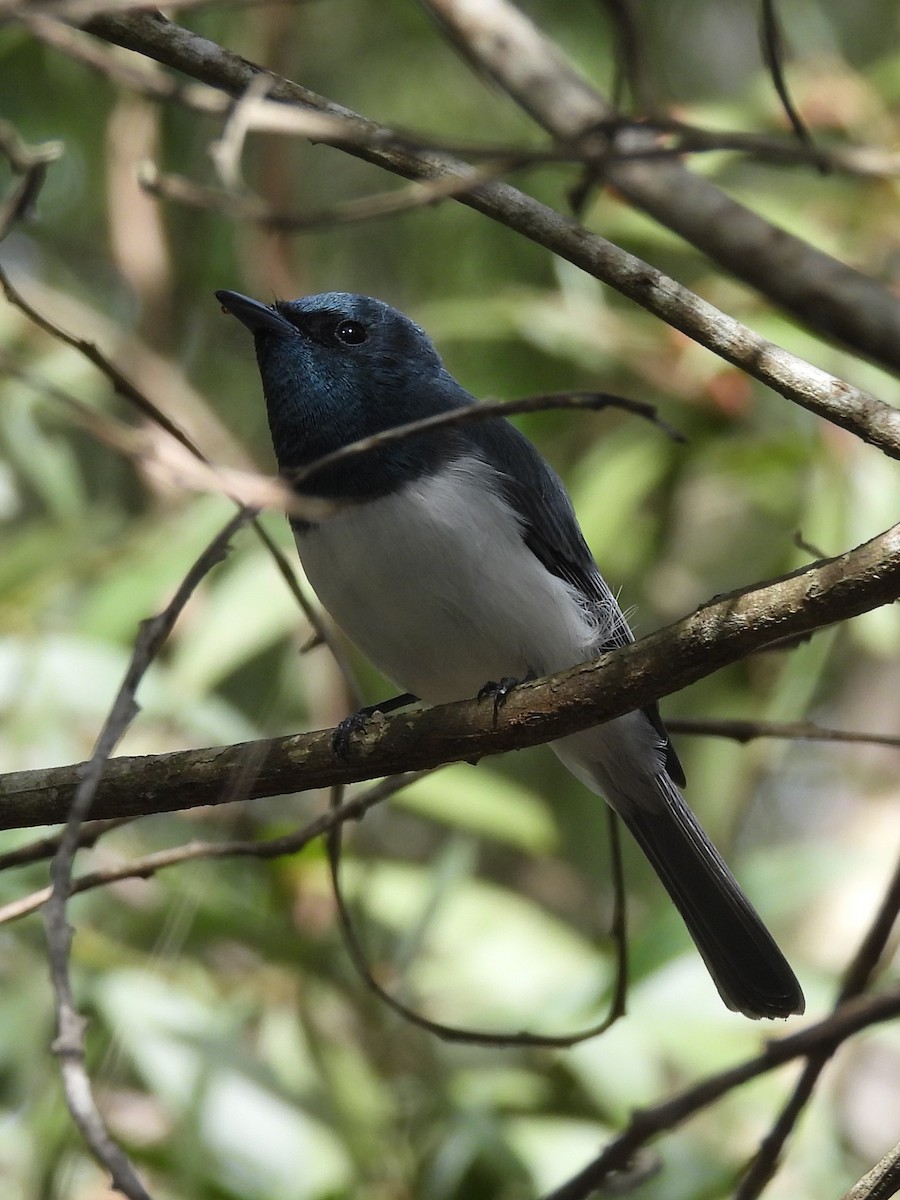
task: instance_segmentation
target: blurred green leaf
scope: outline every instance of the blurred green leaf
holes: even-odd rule
[[[556,848],[558,839],[555,821],[545,798],[530,790],[520,780],[512,780],[482,761],[474,771],[468,764],[451,765],[404,788],[393,801],[395,805],[436,821],[509,844],[531,853],[548,853]]]

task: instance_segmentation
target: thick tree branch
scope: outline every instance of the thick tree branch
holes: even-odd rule
[[[472,701],[386,718],[355,739],[348,762],[335,757],[329,731],[230,746],[110,761],[90,812],[96,818],[176,810],[235,799],[235,780],[240,779],[240,798],[268,796],[356,781],[480,757],[548,741],[607,720],[684,687],[784,637],[809,632],[891,602],[900,597],[900,528],[899,524],[846,554],[816,563],[773,582],[715,599],[684,619],[625,648],[541,681],[522,685],[509,695],[495,729],[490,705]],[[0,776],[0,829],[53,824],[66,818],[80,767],[62,767]]]
[[[577,265],[790,400],[850,431],[893,457],[900,457],[900,414],[890,406],[811,365],[758,335],[653,267],[507,184],[495,183],[478,186],[459,197],[462,202]],[[261,71],[257,66],[156,14],[100,16],[86,27],[98,37],[126,47],[234,95],[242,95]],[[345,136],[324,131],[317,139],[407,178],[429,180],[462,175],[478,183],[473,167],[447,156],[417,151],[391,143],[391,132],[295,83],[274,76],[267,96],[344,120]],[[900,370],[900,339],[899,335],[885,347],[886,363]]]
[[[812,328],[885,365],[900,368],[900,300],[884,286],[768,222],[677,162],[623,161],[615,155],[620,140],[613,140],[601,179],[634,204]],[[620,115],[538,28],[508,0],[423,0],[467,58],[508,92],[544,128],[562,141],[576,140],[593,127],[618,119]],[[654,143],[656,135],[631,130],[624,133],[620,147],[628,153]]]

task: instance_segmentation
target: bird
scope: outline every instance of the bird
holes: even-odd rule
[[[278,470],[303,494],[335,503],[323,520],[290,518],[305,577],[338,627],[403,694],[399,699],[438,704],[469,698],[567,668],[634,641],[626,617],[594,561],[563,483],[531,442],[508,420],[500,416],[427,430],[378,446],[364,454],[315,465],[323,457],[368,435],[479,403],[448,371],[431,339],[411,318],[381,300],[353,293],[330,292],[266,304],[235,291],[218,290],[219,304],[252,333]],[[773,937],[684,800],[685,775],[655,704],[551,743],[568,771],[611,806],[646,856],[683,920],[726,1007],[750,1018],[782,1018],[805,1011],[801,986]]]

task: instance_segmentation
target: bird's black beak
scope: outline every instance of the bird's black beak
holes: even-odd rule
[[[276,311],[258,301],[239,293],[226,290],[218,290],[214,293],[225,311],[233,315],[239,320],[255,335],[263,333],[272,333],[282,335],[293,335],[297,332],[294,326]]]

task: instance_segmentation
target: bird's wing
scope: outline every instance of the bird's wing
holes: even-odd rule
[[[633,634],[615,596],[604,580],[584,539],[568,495],[560,479],[526,438],[505,420],[482,422],[471,427],[470,436],[482,445],[487,459],[499,467],[504,495],[521,520],[523,541],[546,569],[572,586],[596,616],[601,633],[595,648],[597,654],[621,647],[633,641]],[[641,710],[662,740],[666,773],[677,786],[685,786],[685,773],[664,726],[656,701]]]

